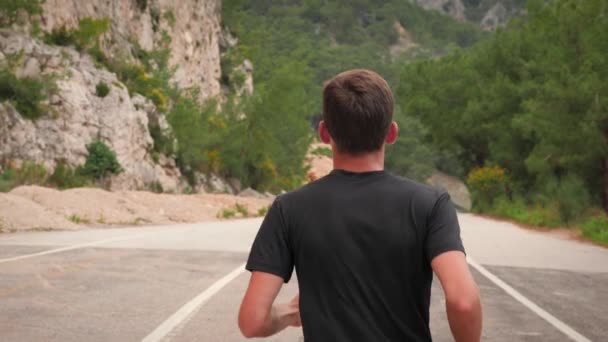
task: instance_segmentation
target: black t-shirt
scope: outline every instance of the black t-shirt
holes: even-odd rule
[[[429,311],[432,276],[431,259],[444,252],[455,250],[464,252],[456,213],[447,194],[436,189],[381,171],[358,173],[335,170],[328,175],[297,190],[278,197],[267,214],[253,244],[246,268],[251,271],[260,271],[278,275],[288,283],[295,265],[300,293],[300,310],[305,341],[430,341]]]

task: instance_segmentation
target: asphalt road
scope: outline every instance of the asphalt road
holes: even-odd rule
[[[254,219],[187,225],[85,230],[68,232],[46,232],[0,235],[0,341],[242,341],[236,322],[238,307],[248,280],[248,274],[242,270],[248,251],[261,220]],[[608,250],[548,234],[529,231],[507,224],[464,214],[460,216],[463,237],[474,275],[481,289],[484,312],[484,341],[608,341]],[[431,310],[431,327],[435,341],[451,341],[441,288],[434,282]],[[288,329],[268,341],[303,341],[300,329]],[[281,292],[280,297],[287,300],[298,291],[295,277]]]

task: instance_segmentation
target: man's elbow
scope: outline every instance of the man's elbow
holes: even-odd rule
[[[252,338],[259,337],[258,334],[257,329],[251,327],[246,325],[243,325],[239,324],[240,330],[242,334],[245,338]]]
[[[241,312],[239,315],[238,325],[241,332],[244,337],[247,338],[263,337],[262,331],[263,329],[263,321],[255,319],[255,315],[247,315]]]
[[[450,310],[463,315],[469,315],[478,313],[481,308],[481,302],[478,290],[476,290],[471,293],[467,295],[462,295],[452,299],[447,299],[447,305]]]

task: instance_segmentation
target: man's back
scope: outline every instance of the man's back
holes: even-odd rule
[[[433,257],[448,250],[463,250],[456,217],[447,195],[409,180],[393,176],[384,171],[355,173],[335,169],[331,174],[298,190],[279,197],[268,215],[254,244],[248,265],[249,269],[259,269],[263,265],[277,269],[274,273],[288,280],[294,264],[297,271],[300,291],[300,309],[305,339],[309,341],[422,341],[431,340],[428,324],[432,272],[430,261]],[[275,239],[277,234],[283,234],[286,246],[276,246],[272,252],[263,241]],[[290,260],[290,262],[272,266],[273,260]],[[279,258],[285,254],[290,254],[288,258]],[[433,230],[430,237],[428,228]]]
[[[388,83],[373,71],[359,69],[344,72],[325,83],[323,90],[323,119],[319,124],[319,137],[322,142],[331,145],[334,171],[329,175],[300,189],[277,198],[268,212],[253,244],[246,268],[253,272],[239,311],[239,327],[245,337],[263,337],[272,335],[288,327],[303,326],[305,341],[427,341],[431,339],[428,324],[431,280],[433,272],[437,275],[445,294],[447,316],[455,341],[475,342],[480,340],[482,322],[479,292],[466,262],[455,211],[446,194],[406,179],[395,177],[384,171],[385,145],[394,143],[398,135],[398,125],[392,120],[394,100]],[[283,283],[291,278],[295,266],[301,293],[287,303],[274,303]]]

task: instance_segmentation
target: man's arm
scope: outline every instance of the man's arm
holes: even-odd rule
[[[445,294],[448,319],[452,333],[456,342],[480,342],[482,325],[482,313],[480,297],[478,288],[469,270],[464,253],[460,251],[449,251],[436,256],[431,263],[433,269],[441,283]]]
[[[265,337],[275,334],[289,326],[300,326],[299,301],[299,296],[294,297],[290,302],[281,304],[273,304],[280,289],[285,279],[273,274],[254,271],[251,276],[250,282],[242,303],[239,314],[239,327],[243,335],[248,338],[257,337]]]

